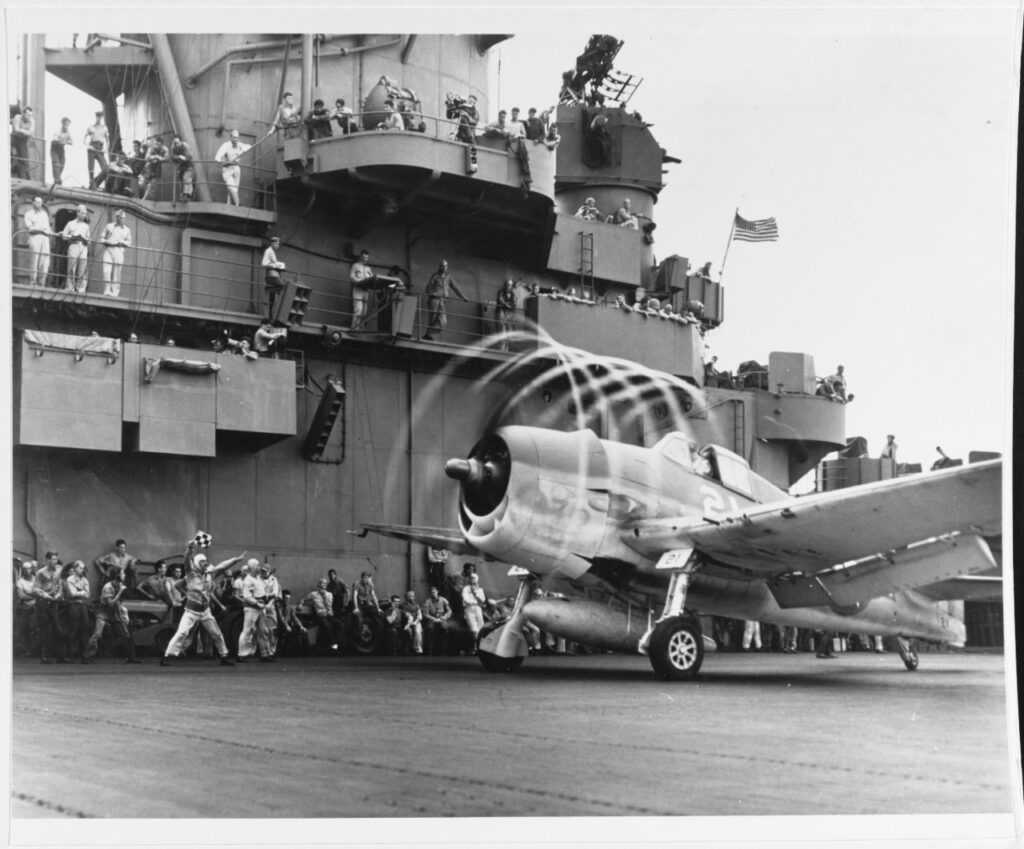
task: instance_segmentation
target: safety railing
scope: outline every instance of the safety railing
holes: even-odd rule
[[[69,242],[58,235],[50,238],[49,262],[39,260],[40,252],[31,250],[26,229],[13,233],[13,278],[16,296],[59,302],[82,296],[98,296],[133,313],[163,309],[192,310],[207,319],[212,312],[221,315],[226,325],[241,316],[262,316],[270,314],[269,293],[264,280],[265,272],[259,261],[262,248],[252,248],[256,260],[252,263],[214,257],[184,257],[180,252],[137,246],[125,248],[123,263],[107,255],[106,247],[98,241],[99,232],[94,227],[83,267],[68,256]],[[282,271],[284,288],[277,298],[289,297],[289,282],[311,290],[301,325],[324,330],[326,335],[336,331],[350,331],[370,337],[398,331],[390,325],[394,303],[416,298],[416,315],[409,337],[442,344],[470,345],[501,334],[503,329],[497,318],[494,301],[465,301],[450,297],[445,304],[446,327],[431,327],[432,306],[422,289],[399,290],[384,286],[369,293],[366,313],[360,322],[355,322],[352,289],[348,281],[351,261],[342,261],[337,275]],[[511,324],[515,330],[523,327],[523,309],[516,308]],[[277,312],[287,316],[292,305],[284,303]],[[378,274],[386,275],[388,269],[378,266]]]
[[[742,365],[736,372],[721,370],[706,364],[704,381],[705,387],[738,390],[758,389],[772,392],[776,398],[786,397],[809,397],[809,393],[797,390],[785,389],[782,384],[770,385],[770,371],[762,369],[743,369]],[[847,403],[827,387],[828,379],[816,378],[817,390],[814,395],[823,396],[840,403]],[[728,398],[706,409],[711,409],[719,404],[731,403]]]
[[[265,246],[254,244],[232,246],[233,257],[220,243],[214,252],[192,251],[187,255],[174,250],[135,245],[110,255],[99,239],[103,225],[93,224],[83,261],[68,256],[69,241],[57,235],[46,240],[49,261],[40,259],[40,251],[33,252],[26,229],[14,232],[12,241],[13,279],[16,297],[60,301],[88,296],[123,306],[131,313],[173,310],[178,314],[194,312],[208,321],[211,314],[221,315],[226,325],[241,316],[288,315],[293,305],[279,300],[298,295],[287,284],[295,283],[304,288],[302,325],[337,338],[340,332],[393,335],[445,345],[473,345],[483,342],[493,349],[504,350],[510,338],[512,349],[529,347],[524,305],[528,296],[561,301],[580,311],[582,325],[591,310],[622,310],[619,300],[578,298],[571,287],[564,291],[550,285],[534,293],[524,280],[517,284],[519,305],[510,319],[498,315],[495,298],[465,301],[452,292],[444,303],[444,322],[440,318],[437,301],[427,296],[422,283],[399,291],[386,285],[368,293],[365,317],[356,322],[353,288],[348,278],[354,258],[337,261],[336,271],[283,270],[283,287],[273,314],[261,260]],[[398,327],[395,304],[401,301],[414,302],[412,323]],[[655,326],[692,325],[693,318],[660,312]],[[277,252],[280,259],[294,261],[294,250],[286,245]],[[480,287],[497,295],[501,280],[483,282]],[[636,332],[651,333],[651,322],[636,320]],[[395,267],[384,264],[374,266],[378,274],[386,277]],[[408,283],[409,274],[401,268],[395,277]],[[461,287],[471,292],[465,280]]]
[[[151,162],[127,157],[119,167],[117,157],[106,152],[102,154],[106,167],[92,161],[82,146],[64,148],[64,166],[48,152],[47,140],[32,135],[26,139],[23,150],[13,143],[11,153],[11,177],[43,183],[55,182],[57,177],[67,171],[67,163],[72,155],[79,157],[92,166],[92,173],[87,175],[85,184],[77,188],[92,189],[117,196],[164,202],[184,202],[185,170],[169,157]],[[238,206],[276,211],[276,165],[271,144],[264,145],[265,139],[258,139],[238,162]],[[225,203],[231,201],[222,163],[213,160],[192,160],[201,165],[206,177],[205,182],[198,180],[198,173],[193,165],[191,201],[199,200],[199,185],[205,185],[211,201]]]
[[[194,160],[190,170],[169,159],[149,160],[134,168],[129,165],[126,170],[118,171],[116,167],[108,169],[99,189],[110,194],[149,201],[183,203],[199,201],[200,197],[200,186],[205,186],[210,201],[276,212],[276,170],[240,161],[237,165],[237,204],[229,191],[230,185],[221,163],[211,160]],[[199,179],[195,163],[201,164],[206,178],[204,182]]]
[[[348,115],[347,130],[336,120],[326,123],[305,121],[298,127],[277,131],[285,137],[295,137],[304,136],[312,142],[323,141],[327,139],[352,137],[367,133],[390,132],[414,133],[437,139],[455,140],[459,122],[432,116],[425,116],[420,113],[396,113],[403,122],[402,128],[383,129],[380,125],[382,112],[366,112]]]
[[[379,127],[384,112],[373,112],[353,113],[348,116],[347,130],[335,119],[324,122],[311,123],[305,119],[297,125],[277,130],[279,139],[304,137],[313,143],[356,137],[369,133],[396,132],[413,133],[438,140],[455,142],[464,140],[459,139],[460,120],[421,113],[397,113],[403,120],[403,127],[386,130]],[[492,139],[499,143],[508,138],[507,134],[487,129],[489,125],[479,124],[471,130],[474,141]],[[541,139],[535,142],[553,150],[558,142]],[[530,142],[523,137],[523,142]]]
[[[171,162],[162,163],[161,175],[150,188],[149,199],[177,202],[195,201],[199,199],[199,185],[205,185],[210,201],[276,212],[276,170],[239,162],[238,204],[231,196],[228,178],[224,175],[222,165],[214,161],[201,160],[206,176],[205,184],[200,182],[194,170],[191,179],[192,189],[190,198],[186,190],[190,182],[185,177],[186,170]]]
[[[18,136],[11,132],[11,176],[15,179],[31,180],[42,183],[45,179],[46,140],[37,136]]]
[[[21,143],[12,136],[11,171],[13,177],[43,183],[56,182],[56,177],[68,171],[67,164],[73,156],[87,160],[92,169],[81,188],[96,188],[110,193],[156,201],[182,201],[183,171],[169,156],[156,164],[125,155],[126,171],[111,170],[116,157],[107,150],[102,153],[107,169],[88,157],[87,150],[77,145],[63,148],[64,166],[59,168],[60,159],[51,154],[49,141],[39,136],[28,136]],[[382,130],[377,128],[382,112],[366,112],[349,115],[349,131],[345,131],[335,119],[329,123],[330,135],[322,134],[307,123],[276,131],[276,143],[285,138],[306,137],[311,144],[361,136],[367,133],[394,132],[410,133],[453,143],[461,143],[458,120],[418,113],[402,113],[404,129],[398,130]],[[275,133],[255,141],[240,161],[239,202],[242,207],[276,210],[275,182],[277,177],[276,164],[273,160]],[[220,162],[195,159],[206,173],[206,184],[211,200],[227,203],[229,197]],[[498,153],[515,154],[506,148],[508,137],[482,124],[472,130],[473,141]],[[536,146],[553,150],[558,143],[540,138],[533,143],[523,137],[521,142],[530,151]],[[200,182],[194,177],[193,186],[197,188]]]
[[[837,380],[833,374],[827,377],[815,377],[815,381],[817,386],[816,395],[826,397],[833,401],[844,404],[854,399],[853,395],[847,393],[845,385],[841,380]]]
[[[379,118],[383,113],[374,112],[370,113],[345,113],[342,117],[333,114],[315,119],[310,118],[300,119],[297,123],[275,130],[278,140],[293,138],[305,138],[312,142],[359,135],[368,132],[379,132]],[[418,113],[414,116],[410,113],[395,113],[402,117],[403,127],[392,131],[425,133],[427,126],[425,119]],[[435,126],[434,137],[438,137]]]
[[[596,210],[594,217],[588,217],[581,208],[572,217],[577,220],[589,224],[600,224],[636,230],[644,230],[647,222],[652,222],[651,217],[641,213],[631,213],[632,218],[621,221],[616,221],[616,213],[603,214]],[[581,232],[581,236],[586,234]]]

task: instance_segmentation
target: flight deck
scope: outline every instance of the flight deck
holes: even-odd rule
[[[918,672],[907,673],[896,654],[846,653],[826,663],[809,654],[716,653],[708,657],[701,681],[685,685],[656,681],[643,658],[618,654],[536,657],[515,675],[486,675],[473,657],[280,658],[279,663],[224,669],[212,661],[185,661],[167,670],[151,659],[133,668],[111,659],[86,667],[16,662],[13,679],[13,835],[32,833],[39,818],[288,819],[288,836],[322,818],[565,817],[639,817],[637,828],[657,833],[662,817],[893,815],[980,814],[1009,814],[1012,788],[1008,761],[1003,655],[987,653],[925,652]],[[431,826],[455,844],[467,836],[460,824]],[[133,696],[125,700],[118,679],[131,675]],[[486,826],[475,835],[485,841],[499,835]]]

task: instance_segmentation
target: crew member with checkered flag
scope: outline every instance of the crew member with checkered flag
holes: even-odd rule
[[[175,583],[176,588],[184,593],[186,599],[185,608],[176,633],[170,641],[161,662],[161,666],[169,666],[171,658],[181,656],[187,644],[190,633],[195,626],[202,626],[211,638],[220,657],[220,665],[233,666],[224,637],[210,609],[210,601],[213,589],[213,579],[246,557],[247,552],[224,561],[213,567],[209,566],[207,555],[196,550],[209,547],[213,538],[201,530],[188,542],[185,554],[186,577]]]

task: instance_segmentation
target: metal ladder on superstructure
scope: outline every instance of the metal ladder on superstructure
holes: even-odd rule
[[[815,467],[815,492],[822,492],[846,487],[848,484],[845,464],[837,461],[828,461],[830,465],[820,462]]]
[[[588,296],[592,300],[596,300],[596,295],[594,289],[594,234],[580,231],[580,264],[579,268],[581,296]]]
[[[745,414],[746,406],[743,399],[730,399],[733,406],[733,452],[740,456],[746,457],[745,450]]]

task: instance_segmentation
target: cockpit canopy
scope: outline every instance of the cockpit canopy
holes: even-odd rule
[[[753,489],[749,464],[744,458],[720,446],[709,445],[700,450],[699,456],[705,459],[709,468],[705,474],[721,483],[725,487],[749,498],[753,498]]]
[[[679,433],[673,433],[665,437],[656,447],[665,457],[686,468],[718,482],[725,487],[748,498],[755,498],[751,471],[747,461],[739,455],[720,446],[710,445],[699,448],[697,442]]]

